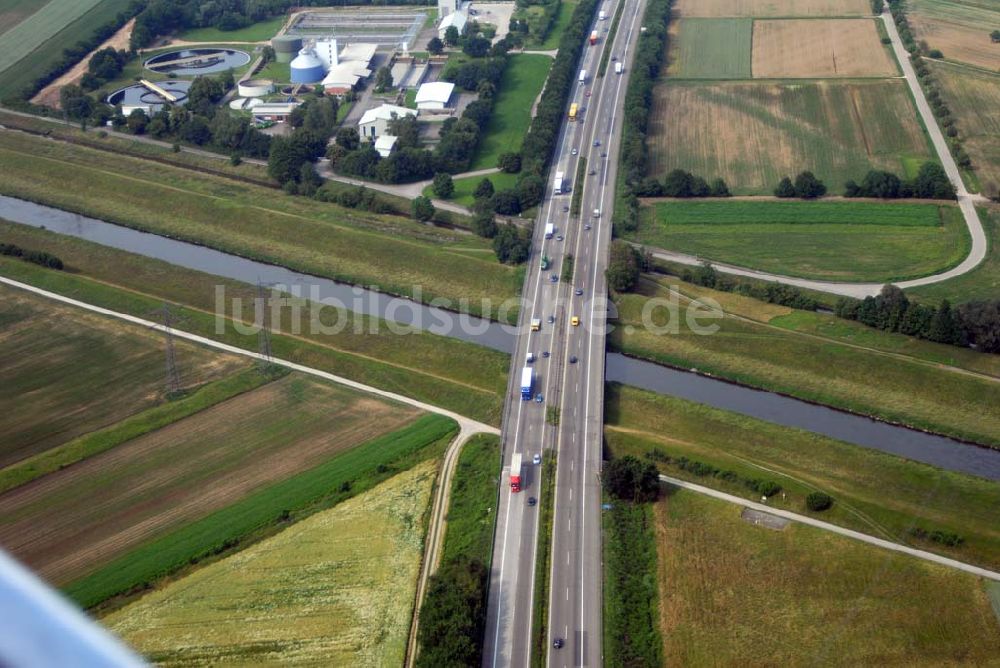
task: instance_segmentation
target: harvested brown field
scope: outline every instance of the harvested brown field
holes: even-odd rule
[[[916,39],[928,42],[929,48],[941,50],[945,59],[962,62],[995,71],[1000,70],[1000,45],[991,42],[990,34],[993,30],[1000,29],[1000,4],[977,2],[956,2],[948,0],[909,0],[907,14]]]
[[[53,583],[64,584],[87,573],[132,548],[230,504],[270,484],[310,468],[351,447],[397,429],[415,419],[419,411],[363,396],[355,392],[294,374],[224,402],[79,463],[0,495],[0,544]]]
[[[753,24],[752,72],[754,78],[800,78],[894,76],[898,72],[879,36],[873,19],[844,19],[808,20],[757,20]]]
[[[5,409],[0,412],[0,468],[60,445],[78,436],[112,424],[165,401],[164,335],[54,302],[5,285],[0,288],[0,405]],[[191,387],[229,375],[247,364],[244,360],[178,341],[174,345],[182,386]]]
[[[650,175],[662,177],[672,169],[683,168],[710,180],[717,177],[724,178],[735,194],[770,194],[781,178],[809,168],[832,189],[839,189],[846,180],[862,178],[867,170],[876,168],[909,174],[921,161],[930,158],[930,152],[904,81],[898,80],[875,80],[868,82],[845,82],[827,81],[792,84],[750,82],[685,85],[661,85],[656,89],[649,131]]]
[[[863,16],[872,15],[870,4],[867,0],[677,0],[674,4],[674,15],[682,17],[796,17],[850,16]]]

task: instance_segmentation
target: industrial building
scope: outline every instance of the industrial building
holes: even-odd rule
[[[268,79],[250,79],[238,83],[238,94],[240,97],[249,98],[265,96],[274,91],[274,82]]]
[[[417,92],[415,100],[418,110],[425,111],[445,111],[451,98],[456,84],[442,81],[437,82],[425,83],[420,86]]]
[[[282,35],[274,37],[271,41],[271,45],[275,52],[275,58],[277,62],[284,63],[290,63],[302,48],[303,44],[301,37],[289,35]]]
[[[290,63],[290,77],[292,83],[303,84],[311,84],[320,82],[326,74],[326,69],[314,50],[310,47],[304,47]]]
[[[251,110],[255,121],[260,122],[264,122],[268,121],[278,123],[285,122],[291,114],[302,102],[284,102],[282,103],[265,103],[256,105]]]
[[[374,44],[364,43],[356,43],[340,48],[336,39],[319,39],[304,46],[290,65],[290,77],[292,83],[301,84],[321,83],[327,92],[338,94],[350,91],[361,81],[371,76],[370,65],[375,56],[378,46]]]
[[[378,107],[366,111],[358,123],[359,136],[373,142],[379,137],[388,133],[389,124],[394,118],[417,115],[417,111],[407,108],[394,105],[384,104]]]
[[[441,20],[438,27],[438,35],[440,39],[444,40],[448,28],[454,26],[460,34],[461,34],[468,20],[466,14],[461,11],[455,11],[450,13]]]

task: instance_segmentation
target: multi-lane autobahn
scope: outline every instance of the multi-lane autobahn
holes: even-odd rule
[[[536,559],[542,550],[551,547],[546,648],[548,666],[596,666],[602,664],[601,483],[606,295],[605,270],[607,266],[622,111],[634,45],[639,33],[645,0],[604,0],[598,8],[607,12],[607,21],[594,20],[592,28],[598,30],[599,44],[585,48],[577,69],[586,71],[585,81],[576,83],[569,99],[580,107],[577,120],[564,122],[549,173],[563,172],[567,183],[572,187],[580,157],[587,157],[580,215],[570,215],[571,192],[555,193],[551,177],[534,232],[533,251],[524,285],[520,329],[512,359],[508,402],[502,427],[504,463],[490,583],[484,666],[528,666],[531,660]],[[538,531],[539,508],[528,501],[541,498],[541,466],[532,464],[535,454],[544,459],[555,454],[558,460],[551,545],[542,544]],[[610,50],[614,57],[603,77],[596,76],[617,2],[625,3],[621,21]],[[530,352],[534,357],[534,400],[522,401],[519,383]],[[512,494],[508,483],[511,457],[520,452],[523,462],[523,491]],[[573,280],[561,280],[564,256],[574,257]],[[558,407],[558,426],[546,422],[547,408]],[[535,332],[527,324],[535,317],[543,323]],[[549,223],[556,229],[552,238],[544,238]],[[542,257],[550,258],[549,269],[541,270]],[[615,62],[623,63],[624,73],[615,74]]]

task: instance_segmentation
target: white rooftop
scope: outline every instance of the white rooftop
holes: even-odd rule
[[[366,67],[374,57],[378,48],[378,44],[366,43],[352,43],[343,47],[340,52],[339,57],[341,62],[347,61],[362,62]]]
[[[435,102],[446,104],[451,97],[455,87],[454,83],[439,81],[438,82],[426,83],[421,85],[418,90],[415,100],[418,105],[422,103]]]
[[[407,108],[394,105],[384,104],[376,108],[367,110],[359,121],[359,125],[367,124],[379,119],[384,120],[391,120],[394,116],[399,117],[416,115],[418,111]]]
[[[391,150],[399,138],[391,135],[381,135],[374,141],[374,148],[380,152],[385,151],[387,152]]]
[[[439,25],[439,31],[445,31],[448,27],[453,26],[461,33],[467,22],[467,18],[464,12],[457,11],[447,15],[441,22]]]
[[[259,104],[253,107],[253,112],[260,115],[267,114],[290,114],[292,110],[299,106],[302,102],[284,102],[282,103],[267,103]]]

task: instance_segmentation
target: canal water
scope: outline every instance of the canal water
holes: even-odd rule
[[[143,232],[23,200],[0,196],[0,217],[18,223],[49,230],[233,280],[254,284],[297,286],[303,296],[317,295],[324,300],[336,300],[348,309],[486,346],[509,354],[513,348],[514,329],[506,325],[419,304],[405,300],[177,240]],[[794,427],[954,471],[1000,481],[1000,452],[838,411],[799,400],[637,360],[609,352],[606,364],[607,380],[732,411],[788,427]]]

